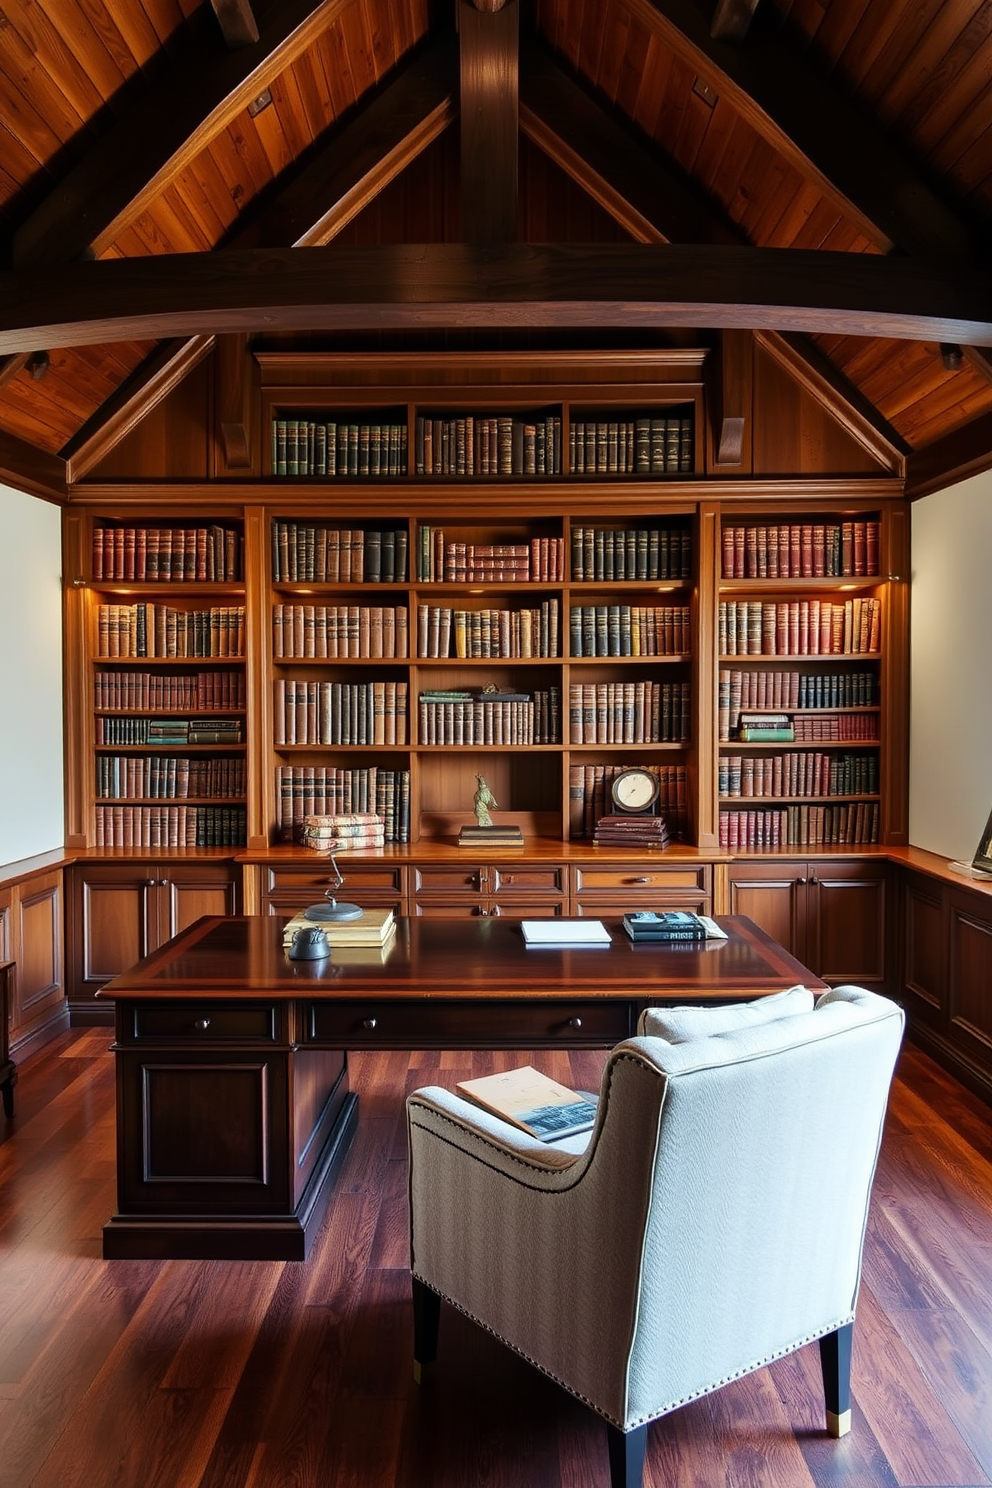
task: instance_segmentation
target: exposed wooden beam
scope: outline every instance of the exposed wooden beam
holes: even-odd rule
[[[822,404],[826,405],[837,422],[880,463],[897,474],[904,474],[911,447],[879,413],[875,406],[846,379],[818,349],[803,338],[787,333],[774,334],[759,330],[755,335],[756,342],[784,368],[792,378]]]
[[[250,469],[252,464],[252,437],[255,391],[247,335],[243,334],[217,337],[215,345],[216,401],[222,474],[242,473]]]
[[[12,380],[19,372],[25,368],[31,356],[31,352],[24,352],[17,355],[13,355],[0,359],[0,388]]]
[[[521,129],[639,242],[743,241],[737,228],[696,196],[663,162],[656,147],[643,139],[631,125],[615,118],[583,89],[547,50],[530,43],[523,45],[521,59]],[[896,468],[905,457],[906,447],[896,432],[845,376],[833,368],[809,339],[792,333],[777,351],[778,359],[829,408],[832,414],[870,453]],[[731,464],[732,441],[739,437],[741,460],[745,457],[749,436],[746,426],[728,423],[718,436],[718,457]],[[766,334],[769,347],[776,339],[775,332]],[[726,413],[727,419],[744,418],[744,414]]]
[[[431,45],[393,75],[346,124],[329,130],[309,163],[261,210],[252,209],[230,246],[318,246],[329,241],[457,117],[457,62],[452,38]],[[67,448],[72,479],[82,479],[200,361],[212,342],[196,335],[163,351],[157,348],[130,376],[123,402],[113,399],[98,410]],[[250,435],[245,418],[222,418],[221,440],[229,467],[242,470]]]
[[[231,51],[209,47],[202,33],[191,32],[170,49],[170,67],[153,75],[127,108],[14,234],[12,264],[65,262],[79,256],[102,253],[128,224],[134,221],[172,176],[182,170],[196,155],[348,8],[352,0],[270,0],[261,18],[259,42]]]
[[[78,482],[92,469],[160,402],[164,399],[213,348],[215,338],[212,333],[177,341],[165,342],[152,353],[83,426],[63,450],[67,477],[70,483]]]
[[[219,24],[226,46],[231,49],[253,44],[259,40],[259,29],[252,10],[250,0],[210,0]]]
[[[465,0],[457,0],[460,53],[461,177],[462,238],[466,243],[493,244],[512,242],[516,236],[518,185],[518,43],[519,21],[517,0],[511,0],[500,10],[483,13]]]
[[[715,467],[749,468],[752,439],[753,375],[753,334],[747,331],[725,330],[722,335],[718,367],[719,373],[714,412]]]
[[[326,132],[306,165],[255,216],[250,215],[228,246],[319,246],[331,240],[456,119],[458,112],[457,61],[453,39],[444,38],[422,51],[375,90],[347,122]]]
[[[969,233],[911,164],[864,115],[773,28],[763,28],[759,44],[738,47],[710,37],[705,15],[689,0],[625,0],[632,15],[650,31],[662,37],[688,65],[698,72],[750,125],[805,176],[814,179],[827,197],[883,252],[895,245],[910,254],[968,259],[978,255]]]
[[[992,289],[985,269],[961,265],[950,275],[944,266],[875,255],[697,245],[507,245],[497,248],[431,244],[246,250],[92,262],[0,273],[0,353],[126,339],[223,332],[459,326],[733,327],[992,345]]]
[[[745,39],[758,4],[758,0],[716,0],[710,34],[714,39],[738,44]]]
[[[26,493],[60,504],[64,503],[67,497],[67,479],[66,462],[59,456],[46,453],[16,436],[0,431],[0,481]]]

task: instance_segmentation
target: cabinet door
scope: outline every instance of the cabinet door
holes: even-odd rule
[[[160,914],[157,930],[159,944],[179,933],[202,915],[223,915],[237,913],[237,888],[232,870],[224,864],[172,867],[167,879],[160,880],[163,902],[159,904]]]
[[[886,864],[854,860],[811,862],[808,875],[808,918],[805,960],[812,970],[833,984],[852,982],[881,990],[886,985],[887,957],[887,903],[888,869]]]
[[[62,902],[62,876],[59,870],[22,884],[16,898],[17,925],[16,930],[17,954],[16,991],[11,1012],[11,1037],[15,1047],[32,1030],[36,1033],[53,1019],[64,1013]]]
[[[946,895],[949,926],[949,943],[947,1005],[947,1031],[950,1038],[979,1068],[988,1069],[992,1047],[992,916],[989,912],[987,898],[950,889]]]
[[[735,862],[729,868],[730,914],[747,916],[801,961],[806,962],[806,863],[786,860],[748,863]]]
[[[945,1029],[946,1023],[948,960],[944,889],[940,882],[925,875],[904,873],[901,881],[903,962],[901,991],[913,1020],[919,1019],[936,1028]]]
[[[71,931],[69,951],[69,1003],[92,1007],[93,996],[104,983],[136,962],[158,944],[159,880],[148,863],[131,866],[82,866],[71,871]]]

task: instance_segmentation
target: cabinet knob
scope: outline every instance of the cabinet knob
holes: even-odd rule
[[[802,876],[796,879],[797,884],[801,885],[805,885],[807,882],[807,878]]]
[[[568,1020],[568,1026],[575,1030],[580,1030],[583,1025],[582,1018],[576,1014]]]
[[[210,1026],[210,1018],[206,1017],[202,1017],[195,1020],[194,1027],[197,1031],[204,1032],[208,1030]]]
[[[647,876],[637,876],[639,877],[634,877],[629,880],[632,884],[648,884],[651,879]]]
[[[810,876],[809,881],[810,885],[814,885],[818,884],[818,880],[815,874]]]
[[[368,1017],[363,1020],[363,1027],[365,1030],[370,1032],[375,1030],[377,1026],[377,1019],[374,1017]]]

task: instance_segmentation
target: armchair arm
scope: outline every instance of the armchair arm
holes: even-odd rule
[[[422,1123],[429,1120],[428,1114],[449,1125],[448,1139],[462,1145],[481,1160],[489,1162],[502,1171],[515,1171],[512,1165],[523,1163],[532,1165],[535,1179],[542,1172],[551,1174],[570,1169],[581,1157],[587,1145],[592,1145],[593,1132],[585,1132],[580,1135],[581,1150],[558,1143],[545,1143],[472,1102],[441,1087],[423,1087],[408,1098],[408,1121]]]

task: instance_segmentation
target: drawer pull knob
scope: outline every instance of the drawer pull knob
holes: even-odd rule
[[[580,1030],[583,1026],[581,1017],[576,1015],[569,1018],[569,1027],[575,1030]]]
[[[650,882],[650,878],[647,876],[639,876],[631,879],[630,882],[637,884],[646,884]]]
[[[363,1020],[363,1027],[365,1030],[370,1032],[375,1030],[377,1026],[377,1019],[374,1017],[368,1017]]]
[[[208,1030],[210,1026],[210,1019],[207,1017],[202,1017],[195,1020],[194,1027],[197,1031],[204,1032]]]

